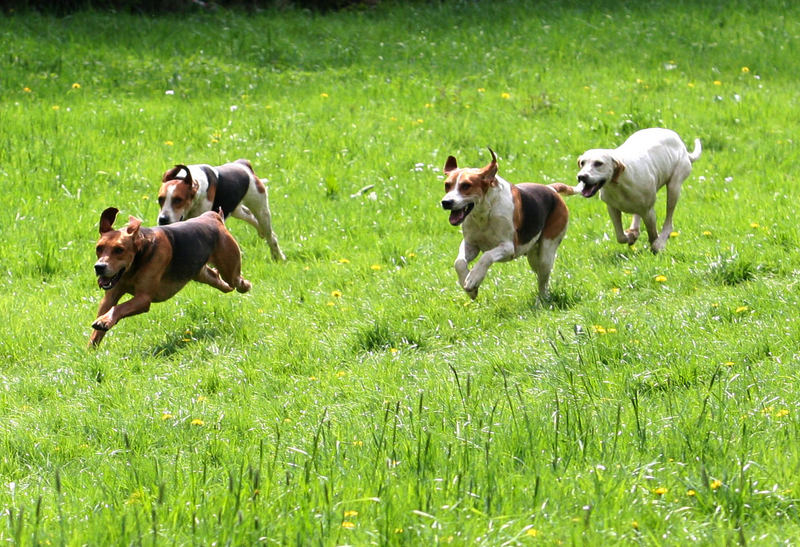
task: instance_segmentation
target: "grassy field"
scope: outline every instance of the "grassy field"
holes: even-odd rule
[[[205,13],[157,17],[83,13],[59,19],[27,13],[0,17],[0,181],[5,193],[0,216],[0,541],[24,545],[355,544],[791,544],[800,536],[800,332],[796,205],[800,100],[795,69],[800,53],[800,5],[794,2],[506,2],[399,3],[321,16],[303,12]],[[661,255],[616,244],[603,202],[570,197],[571,224],[552,273],[553,301],[543,306],[535,300],[535,279],[524,260],[493,266],[475,303],[458,287],[452,265],[461,236],[439,206],[444,161],[452,153],[462,165],[485,165],[490,145],[499,155],[500,174],[511,181],[574,181],[577,156],[587,148],[617,146],[631,131],[650,126],[671,127],[689,144],[698,136],[705,146],[677,206],[675,236]],[[236,219],[227,223],[242,247],[244,275],[255,284],[249,295],[225,295],[197,283],[147,313],[118,323],[95,352],[85,348],[101,293],[92,272],[99,214],[108,205],[155,224],[160,173],[175,163],[221,162],[246,156],[269,184],[274,226],[288,261],[275,264],[255,231]],[[350,197],[367,184],[373,191]]]

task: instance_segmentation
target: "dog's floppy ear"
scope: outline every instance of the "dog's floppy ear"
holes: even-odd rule
[[[625,169],[625,164],[615,158],[612,158],[612,162],[614,166],[614,169],[611,181],[616,183],[620,175]]]
[[[119,209],[113,207],[109,207],[102,212],[99,224],[99,233],[102,234],[109,231],[113,229],[112,227]]]
[[[444,173],[446,174],[458,168],[456,158],[452,156],[448,156],[444,168]]]
[[[142,222],[140,219],[130,216],[129,219],[129,223],[126,230],[129,235],[134,236],[138,233]]]
[[[191,175],[188,167],[182,164],[176,164],[175,166],[167,170],[164,174],[162,178],[162,182],[166,182],[177,178],[181,171],[186,171],[186,176],[184,180],[188,180],[191,184]]]
[[[481,176],[484,180],[490,186],[494,186],[497,184],[496,175],[498,170],[497,161],[497,157],[493,150],[489,147],[490,152],[492,157],[490,164],[483,168],[481,172]]]

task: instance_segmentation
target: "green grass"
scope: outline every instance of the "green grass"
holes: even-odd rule
[[[800,8],[791,2],[685,2],[473,2],[394,4],[321,16],[298,11],[143,17],[86,12],[63,18],[16,13],[0,18],[0,179],[5,197],[0,216],[0,540],[16,544],[486,544],[778,544],[800,536],[800,411],[797,367],[800,335],[795,172],[800,111],[795,65],[800,53]],[[617,245],[602,202],[570,198],[571,224],[552,273],[553,301],[544,307],[535,300],[535,279],[524,260],[493,266],[475,303],[458,288],[452,265],[460,238],[440,208],[442,166],[450,153],[463,165],[484,165],[490,145],[500,156],[500,174],[512,181],[573,181],[577,156],[586,148],[615,146],[636,129],[655,125],[675,128],[687,143],[699,136],[705,151],[684,186],[674,221],[678,232],[661,255]],[[226,295],[196,284],[142,315],[120,321],[95,352],[85,348],[100,296],[92,271],[99,214],[109,205],[154,224],[160,174],[174,163],[221,162],[246,156],[269,184],[274,226],[289,261],[273,264],[266,245],[241,221],[228,222],[243,250],[243,274],[255,284],[249,295]],[[349,197],[370,183],[374,193]]]

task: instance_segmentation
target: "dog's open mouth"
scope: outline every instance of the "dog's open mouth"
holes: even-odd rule
[[[109,290],[115,286],[122,276],[126,268],[122,268],[118,273],[111,277],[98,276],[98,283],[99,287],[105,290]]]
[[[589,185],[585,183],[581,191],[582,196],[589,198],[594,196],[606,182],[604,180],[597,183]]]
[[[450,225],[457,226],[464,222],[464,221],[468,215],[474,207],[474,203],[468,203],[464,208],[457,210],[451,210],[449,218]]]

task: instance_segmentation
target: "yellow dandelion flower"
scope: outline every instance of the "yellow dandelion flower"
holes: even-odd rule
[[[172,414],[165,412],[166,413],[162,413],[161,418],[162,421],[165,421],[173,418],[174,417]]]
[[[355,441],[352,442],[353,446],[357,446],[359,447],[363,446],[363,441],[359,440]],[[345,516],[347,516],[346,514]],[[356,513],[357,515],[357,512]]]
[[[329,97],[328,93],[323,92],[323,93],[320,94],[320,97],[323,98],[327,98]]]
[[[484,87],[483,89],[482,87],[477,89],[477,92],[482,93],[484,93],[486,91]]]
[[[422,118],[418,118],[416,121],[417,124],[421,124],[425,122],[424,121]]]
[[[52,108],[53,111],[58,111],[60,108],[61,107],[57,105],[53,105]]]
[[[748,310],[749,309],[748,306],[738,306],[734,311],[734,313],[739,314],[744,312]]]
[[[704,230],[702,233],[703,236],[711,236],[712,234],[712,232],[708,230]]]
[[[336,374],[337,378],[341,378],[345,376],[346,374],[346,372],[344,371],[338,371]]]
[[[539,531],[537,529],[533,528],[530,528],[525,532],[526,536],[532,537],[536,537],[539,535]]]
[[[409,254],[408,252],[408,257],[411,258],[412,258],[416,257],[416,253],[410,252]]]
[[[191,425],[196,426],[202,426],[204,425],[204,421],[201,419],[193,419],[190,423]]]
[[[204,402],[208,400],[208,399],[206,396],[202,395],[198,395],[196,399],[197,402]]]
[[[285,417],[287,418],[284,418],[283,422],[288,424],[292,422],[291,418]]]
[[[713,85],[717,86],[721,86],[722,84],[722,82],[718,80],[715,80],[713,83]]]
[[[603,326],[599,325],[593,325],[593,327],[592,327],[594,332],[600,334],[606,334],[607,331],[606,330]]]
[[[749,67],[745,66],[744,65],[741,69],[741,72],[744,73],[749,73],[750,71]]]
[[[658,487],[653,490],[653,493],[660,496],[666,494],[668,491],[669,490],[665,487]]]
[[[344,512],[344,517],[351,517],[356,516],[359,514],[358,511],[354,510],[349,510]]]
[[[670,238],[676,238],[679,236],[679,232],[675,231],[672,231],[669,235]]]
[[[425,108],[432,108],[433,106],[434,105],[430,103],[426,103],[425,106]]]
[[[78,83],[76,82],[71,85],[72,89],[80,89],[81,87],[82,86]]]
[[[620,293],[620,289],[617,287],[612,287],[611,290],[612,294],[617,295]]]
[[[172,146],[174,145],[173,141],[168,141],[170,140],[164,141],[164,143],[167,146]]]
[[[335,303],[332,301],[328,301],[326,304],[326,306],[335,306]]]
[[[145,201],[149,200],[149,196],[145,194],[145,195],[142,196],[142,200],[146,200]]]
[[[377,271],[381,270],[382,266],[378,264],[374,264],[369,267],[373,270],[376,271]]]
[[[694,88],[695,86],[696,85],[692,82],[690,82],[687,84],[689,88]]]
[[[398,534],[403,533],[404,529],[402,528],[395,528],[394,531],[395,534]]]
[[[356,524],[350,521],[343,521],[341,525],[342,527],[347,529],[351,529],[355,528]]]
[[[727,367],[731,367],[734,366],[734,362],[732,361],[727,361],[722,364]]]
[[[635,521],[632,521],[632,527],[636,530],[640,529],[639,528],[639,525],[637,521],[633,520]]]
[[[607,333],[616,333],[617,331],[617,329],[613,327],[610,327],[606,329]]]
[[[31,93],[32,92],[31,88],[30,88],[26,86],[26,87],[23,88],[23,92],[27,93]]]
[[[342,292],[338,290],[335,290],[331,292],[331,296],[335,298],[339,298],[342,296]]]
[[[687,496],[691,497],[695,497],[696,495],[696,491],[692,489],[689,489],[687,492]]]
[[[312,375],[313,376],[309,376],[309,380],[312,381],[316,381],[317,379],[317,377]]]
[[[346,258],[341,258],[337,261],[342,264],[349,264],[350,262],[350,260]]]
[[[759,223],[755,222],[751,222],[750,225],[751,228],[759,228]]]
[[[663,275],[658,275],[654,278],[656,282],[662,283],[667,281],[667,277]]]
[[[509,94],[511,93],[505,92],[501,94],[501,97],[504,99],[510,99],[511,95]]]
[[[788,416],[790,412],[788,409],[781,409],[773,416],[777,418],[782,418]]]
[[[395,354],[399,352],[399,349],[393,347],[389,349],[390,353]]]
[[[774,406],[770,405],[771,406],[766,407],[761,410],[761,413],[764,415],[772,413],[774,409]]]
[[[720,488],[722,485],[722,481],[717,479],[715,479],[710,483],[710,487],[712,490],[716,490]]]

